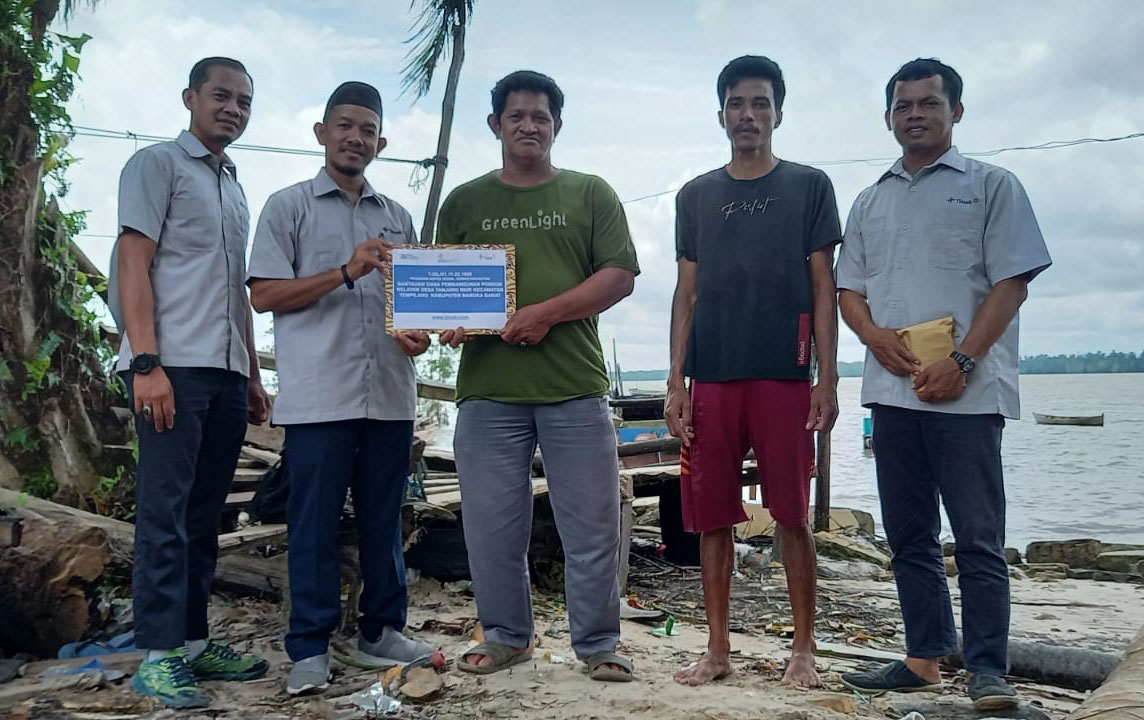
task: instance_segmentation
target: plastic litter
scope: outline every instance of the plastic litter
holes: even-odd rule
[[[348,697],[349,702],[366,713],[366,717],[380,717],[395,716],[402,711],[402,703],[386,693],[385,689],[380,681],[367,688]]]
[[[662,637],[671,637],[681,635],[680,631],[675,629],[675,619],[673,615],[669,614],[663,626],[659,628],[655,628],[649,631],[651,634]]]

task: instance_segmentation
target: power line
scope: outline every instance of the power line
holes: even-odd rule
[[[166,142],[176,139],[171,137],[138,133],[128,130],[121,131],[75,125],[73,130],[76,136],[104,139],[127,140],[137,142]],[[231,149],[278,154],[301,156],[324,157],[324,152],[319,150],[283,147],[279,146],[233,143],[227,147]],[[378,161],[416,165],[426,168],[432,167],[436,162],[435,158],[428,158],[420,160],[388,157],[376,157]]]
[[[1107,138],[1098,138],[1088,137],[1069,140],[1051,141],[1035,145],[1004,147],[990,150],[974,152],[965,152],[960,154],[969,157],[993,157],[1007,152],[1049,150],[1095,143],[1111,143],[1144,137],[1144,132],[1137,132],[1125,135]],[[879,158],[845,159],[835,160],[801,161],[810,166],[837,166],[855,164],[871,164],[893,162],[899,157],[883,157]],[[678,192],[678,188],[674,188],[641,196],[623,201],[624,204],[630,204]]]
[[[1086,137],[1068,140],[1051,141],[1035,145],[1012,146],[983,151],[961,153],[968,157],[992,157],[1008,152],[1049,150],[1096,143],[1109,143],[1130,140],[1144,137],[1144,132],[1136,132],[1125,135],[1105,138]],[[76,125],[73,133],[78,136],[105,139],[127,140],[135,142],[164,142],[174,140],[170,137],[137,133],[129,130],[120,131]],[[227,148],[248,151],[300,156],[323,157],[324,151],[268,145],[240,144],[236,142]],[[874,165],[897,161],[896,157],[883,157],[802,161],[808,165],[821,167],[860,164]],[[424,171],[439,161],[436,157],[419,160],[378,156],[378,161],[414,165]],[[631,204],[678,192],[677,187],[625,200],[622,204]],[[419,185],[417,178],[413,178],[410,185]]]

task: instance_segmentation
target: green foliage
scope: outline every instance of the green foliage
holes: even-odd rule
[[[1109,353],[1101,352],[1072,355],[1040,355],[1022,358],[1020,362],[1020,372],[1027,374],[1096,373],[1144,372],[1144,350],[1139,354],[1113,351]]]
[[[417,359],[418,374],[423,377],[440,382],[455,383],[459,350],[434,342],[427,351]],[[435,400],[421,400],[418,415],[441,424],[447,424],[449,415],[449,403]]]
[[[39,448],[39,440],[33,429],[26,426],[15,428],[6,433],[2,441],[4,446],[8,448],[30,452],[36,452]]]
[[[24,492],[36,497],[45,498],[52,498],[58,490],[58,486],[52,472],[50,465],[45,463],[36,472],[26,475],[23,488]]]
[[[414,44],[407,56],[407,64],[402,70],[402,93],[412,90],[417,98],[423,97],[430,89],[433,76],[442,56],[452,48],[454,25],[465,25],[470,24],[475,0],[421,0],[421,10],[412,35],[406,42]],[[417,0],[412,0],[411,9],[417,6]]]
[[[118,465],[114,476],[101,476],[97,486],[91,497],[91,501],[97,513],[104,515],[110,514],[114,500],[115,492],[125,475],[125,469],[124,465]]]

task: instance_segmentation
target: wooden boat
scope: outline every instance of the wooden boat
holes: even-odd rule
[[[1087,426],[1104,426],[1104,414],[1093,416],[1063,416],[1033,413],[1036,423],[1046,425],[1064,425]]]

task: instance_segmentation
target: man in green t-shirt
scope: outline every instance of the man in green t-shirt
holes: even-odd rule
[[[440,209],[438,244],[512,244],[516,249],[518,310],[497,336],[468,336],[463,327],[443,333],[440,340],[455,347],[465,342],[457,383],[459,410],[453,443],[463,494],[462,513],[475,595],[486,641],[464,653],[458,665],[463,671],[491,673],[529,659],[534,632],[527,558],[532,516],[531,462],[538,443],[543,453],[549,494],[565,553],[566,594],[573,648],[595,680],[631,681],[632,664],[615,653],[620,631],[617,570],[619,539],[619,488],[615,433],[606,397],[609,385],[597,328],[597,315],[631,293],[639,268],[623,210],[613,190],[601,178],[552,167],[549,149],[561,128],[562,93],[552,78],[530,71],[515,71],[493,88],[489,126],[501,143],[503,166],[454,190]]]

